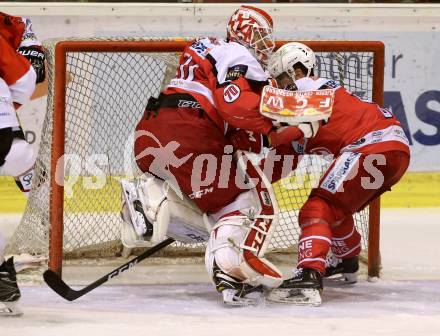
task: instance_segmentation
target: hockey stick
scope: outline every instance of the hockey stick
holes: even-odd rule
[[[54,291],[66,300],[72,301],[86,294],[111,279],[117,276],[136,265],[136,264],[162,249],[175,241],[172,237],[167,239],[152,247],[123,265],[117,268],[99,279],[79,290],[75,290],[70,287],[63,281],[59,275],[51,270],[47,270],[43,273],[43,277],[47,285]]]

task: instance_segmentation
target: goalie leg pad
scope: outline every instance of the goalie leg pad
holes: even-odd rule
[[[147,245],[145,240],[157,243],[163,240],[167,236],[171,237],[181,242],[188,243],[199,243],[208,240],[209,235],[204,222],[202,213],[194,203],[184,195],[180,197],[162,180],[152,177],[133,181],[122,180],[121,185],[123,192],[123,217],[126,224],[122,236],[124,245],[128,247],[143,246]],[[151,228],[151,232],[145,237],[145,233]],[[147,222],[147,226],[143,225]]]
[[[207,270],[212,279],[214,275],[213,270],[215,264],[224,273],[240,282],[249,284],[253,286],[264,285],[270,287],[275,287],[282,283],[282,273],[274,265],[264,258],[256,256],[254,251],[250,250],[243,244],[249,232],[249,227],[245,225],[246,217],[236,214],[232,214],[222,220],[212,232],[206,251],[205,261]]]
[[[218,212],[224,215],[218,219],[211,233],[210,239],[207,247],[205,261],[208,273],[213,277],[213,268],[215,264],[226,274],[231,276],[242,282],[255,286],[263,285],[269,287],[278,287],[282,282],[282,272],[276,267],[263,257],[277,224],[279,211],[274,193],[271,184],[258,166],[253,165],[250,157],[246,153],[238,151],[237,155],[238,159],[237,165],[248,175],[250,181],[255,181],[252,189],[241,194],[236,200]],[[225,214],[224,209],[228,209],[231,213]]]
[[[214,275],[214,265],[217,265],[219,269],[227,275],[232,277],[238,281],[249,284],[253,286],[263,285],[269,287],[275,287],[282,283],[282,273],[271,263],[263,257],[266,244],[264,244],[269,242],[276,224],[276,220],[273,216],[255,215],[255,207],[247,207],[239,211],[235,211],[225,215],[217,222],[212,231],[206,251],[205,264],[208,272],[212,278]],[[236,202],[241,202],[245,199],[250,200],[249,194],[254,195],[254,203],[258,199],[256,190],[247,191],[243,197],[237,199]],[[227,208],[233,208],[233,204],[229,204]]]

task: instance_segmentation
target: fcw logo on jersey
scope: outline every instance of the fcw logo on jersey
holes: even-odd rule
[[[270,95],[267,101],[267,105],[272,106],[275,108],[280,109],[284,109],[284,106],[283,101],[281,97],[271,96]]]
[[[241,92],[239,87],[235,84],[229,84],[229,85],[225,87],[223,97],[224,95],[224,98],[225,102],[230,103],[234,102],[236,100],[240,97]]]

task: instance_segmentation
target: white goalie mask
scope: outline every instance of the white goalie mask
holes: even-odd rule
[[[315,53],[307,46],[301,43],[297,42],[293,42],[285,44],[274,53],[272,55],[270,59],[268,69],[272,77],[276,78],[285,72],[291,77],[294,82],[296,80],[295,76],[294,67],[295,64],[300,63],[307,69],[307,77],[311,75],[312,71],[316,65],[316,60]]]
[[[227,24],[227,37],[229,41],[236,42],[246,47],[256,58],[262,66],[266,67],[275,45],[273,33],[273,21],[270,15],[262,9],[251,6],[245,6],[243,5],[233,13]]]

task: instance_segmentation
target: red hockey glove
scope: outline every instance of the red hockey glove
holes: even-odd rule
[[[235,150],[241,150],[248,151],[256,153],[260,153],[262,148],[262,136],[259,134],[251,131],[240,129],[234,129],[229,131],[226,136],[233,146]]]
[[[269,134],[269,138],[271,146],[272,147],[279,147],[277,146],[288,144],[292,142],[292,141],[296,141],[300,139],[304,136],[301,130],[296,126],[288,126],[272,130]]]

